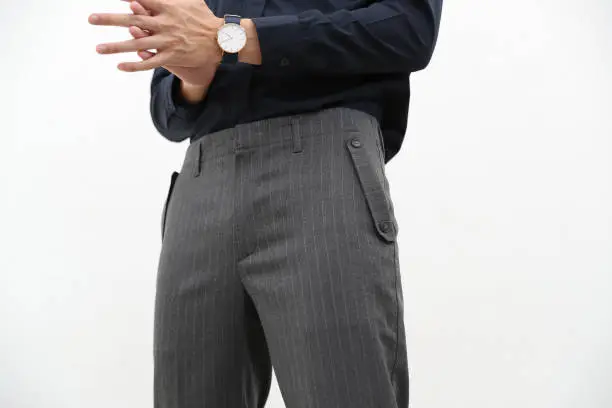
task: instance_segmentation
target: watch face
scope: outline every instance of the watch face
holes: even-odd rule
[[[237,24],[233,23],[226,23],[218,30],[217,35],[217,41],[220,47],[226,52],[231,53],[235,53],[239,51],[243,48],[246,43],[246,33],[243,27]]]

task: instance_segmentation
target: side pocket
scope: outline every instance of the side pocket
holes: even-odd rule
[[[167,194],[163,207],[161,221],[161,231],[162,241],[165,234],[165,227],[166,219],[168,208],[174,187],[178,176],[180,172],[174,171],[171,175],[170,185],[168,189]]]
[[[381,129],[378,120],[374,118],[373,121],[375,122],[375,126],[378,138],[378,141],[381,152],[381,161],[384,166],[386,159],[386,151],[384,137]]]
[[[365,140],[360,140],[359,136],[350,137],[346,142],[346,146],[350,155],[351,160],[362,188],[376,231],[381,238],[388,242],[395,242],[397,234],[397,227],[396,222],[390,207],[390,203],[385,189],[384,176],[381,172],[381,166],[374,162],[373,154],[379,155],[379,152],[371,153],[368,148]]]

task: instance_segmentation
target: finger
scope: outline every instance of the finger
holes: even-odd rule
[[[139,28],[132,25],[129,29],[131,34],[136,38],[140,38],[148,36],[148,34]],[[140,58],[144,60],[148,59],[155,55],[155,53],[145,50],[139,50],[137,53]]]
[[[140,50],[155,49],[162,49],[166,44],[165,38],[160,35],[152,35],[141,38],[112,43],[99,44],[96,48],[97,52],[101,54],[112,54],[124,52],[135,52]]]
[[[135,38],[141,38],[149,36],[149,35],[150,34],[136,26],[133,26],[129,27],[129,29],[130,34]]]
[[[141,4],[136,1],[130,1],[130,9],[135,13],[133,14],[143,15],[148,17],[149,13]],[[138,28],[139,30],[146,35],[147,35],[151,34],[146,30],[144,30],[139,27]],[[121,0],[124,1],[128,1],[130,0]],[[144,36],[141,36],[137,38],[140,38]],[[132,27],[130,27],[131,31]]]
[[[131,1],[130,4],[130,8],[135,14],[140,15],[150,15],[149,11],[144,8],[139,2],[135,1]]]
[[[164,10],[164,1],[162,0],[139,0],[139,2],[145,9],[156,12],[159,12]]]
[[[131,14],[115,13],[95,13],[89,16],[89,22],[94,25],[105,26],[113,26],[128,27],[133,25],[150,30],[154,28],[155,22],[154,17]]]
[[[121,70],[127,72],[132,72],[143,71],[153,69],[162,66],[166,64],[169,57],[167,57],[168,53],[158,52],[152,57],[146,60],[139,62],[124,62],[120,63],[117,67]]]
[[[141,59],[146,60],[156,55],[157,54],[148,51],[142,50],[137,52],[138,55]]]
[[[131,10],[136,14],[143,15],[148,15],[150,16],[154,14],[145,8],[140,2],[131,0],[120,0],[122,1],[130,3],[129,5]]]

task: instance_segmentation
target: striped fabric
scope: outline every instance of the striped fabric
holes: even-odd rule
[[[314,112],[264,119],[208,134],[189,145],[180,171],[173,172],[161,216],[162,244],[158,267],[154,327],[154,408],[264,408],[274,369],[286,408],[408,408],[408,371],[397,239],[398,228],[384,167],[381,131],[375,118],[364,112],[342,106]]]

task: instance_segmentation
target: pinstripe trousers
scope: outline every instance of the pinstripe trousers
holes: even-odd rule
[[[397,240],[398,229],[384,167],[384,143],[378,121],[367,113],[346,107],[336,107],[314,112],[264,119],[207,134],[189,145],[180,171],[173,171],[161,218],[162,240],[156,283],[154,323],[154,408],[263,408],[269,395],[273,367],[286,408],[408,408],[408,372]]]

